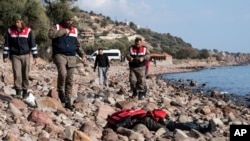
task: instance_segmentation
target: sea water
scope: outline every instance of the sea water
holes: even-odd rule
[[[162,78],[165,79],[172,81],[177,81],[181,79],[185,80],[183,81],[188,81],[193,80],[199,83],[197,84],[200,85],[205,85],[205,90],[216,90],[220,92],[220,93],[246,97],[246,96],[250,96],[250,65],[245,65],[241,66],[235,66],[219,67],[209,68],[198,71],[192,72],[178,73],[166,74],[162,75]]]

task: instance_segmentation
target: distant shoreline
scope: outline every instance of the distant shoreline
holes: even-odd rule
[[[201,71],[205,69],[215,69],[219,67],[230,67],[245,66],[243,65],[223,65],[221,66],[212,66],[214,67],[208,66],[210,67],[204,66],[198,66],[200,67],[194,66],[190,66],[186,68],[184,67],[178,67],[176,66],[174,67],[176,71],[164,73],[155,74],[155,77],[156,75],[157,79],[161,79],[168,83],[169,84],[175,85],[179,85],[180,83],[179,84],[178,80],[172,81],[168,79],[164,78],[163,79],[163,75],[172,74],[184,73],[189,72],[194,72]],[[231,94],[224,93],[218,92],[222,95],[224,95],[225,99],[229,99],[236,105],[244,105],[245,107],[249,107],[250,105],[250,99],[248,99],[247,95]],[[217,90],[209,89],[203,89],[207,92],[202,94],[206,95],[210,95],[212,91],[216,91]],[[191,88],[190,86],[189,90],[199,91],[199,88]],[[188,88],[185,89],[185,90],[186,91]]]

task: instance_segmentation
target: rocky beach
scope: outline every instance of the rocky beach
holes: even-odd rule
[[[1,80],[0,84],[1,88],[0,97],[0,139],[6,141],[229,141],[230,131],[230,125],[241,125],[239,124],[249,125],[250,110],[247,107],[236,105],[229,99],[225,99],[225,97],[215,90],[207,94],[199,94],[195,91],[189,88],[189,85],[183,86],[163,80],[159,76],[165,73],[172,73],[197,70],[208,67],[212,67],[222,65],[217,62],[199,61],[186,60],[181,62],[173,61],[173,64],[167,65],[163,62],[158,62],[156,67],[151,62],[151,67],[150,74],[147,79],[148,92],[146,98],[140,101],[136,98],[132,99],[128,79],[129,72],[127,63],[112,62],[109,72],[109,87],[98,87],[98,77],[96,72],[93,72],[93,62],[87,62],[84,66],[80,66],[75,73],[74,95],[72,95],[72,99],[75,109],[72,111],[64,108],[59,99],[56,89],[57,71],[55,65],[39,59],[39,64],[31,66],[30,81],[30,99],[22,101],[14,98],[15,92],[13,88],[13,76],[11,67],[11,63],[1,63]],[[139,124],[132,129],[123,128],[119,128],[115,131],[108,128],[104,128],[107,122],[106,120],[107,116],[121,109],[133,109],[142,108],[146,110],[161,109],[166,111],[172,120],[180,122],[188,122],[207,123],[210,119],[217,125],[217,131],[213,132],[201,133],[195,130],[186,131],[177,129],[173,132],[166,131],[163,127],[156,131],[150,131],[146,126]]]

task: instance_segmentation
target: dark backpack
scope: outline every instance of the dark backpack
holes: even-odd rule
[[[124,110],[118,111],[107,117],[107,126],[111,128],[115,129],[119,127],[131,128],[133,126],[137,123],[143,118],[147,115],[147,112],[141,109],[130,110],[126,109]]]
[[[147,117],[150,117],[157,122],[160,123],[164,124],[164,122],[168,116],[166,112],[164,110],[160,109],[155,109],[151,111],[148,111],[147,113]]]

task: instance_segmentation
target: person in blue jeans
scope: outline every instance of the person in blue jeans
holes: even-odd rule
[[[108,71],[110,66],[108,56],[103,53],[103,50],[104,49],[100,48],[98,50],[98,55],[96,57],[94,65],[94,72],[95,72],[98,65],[98,69],[99,85],[102,86],[108,86]]]

